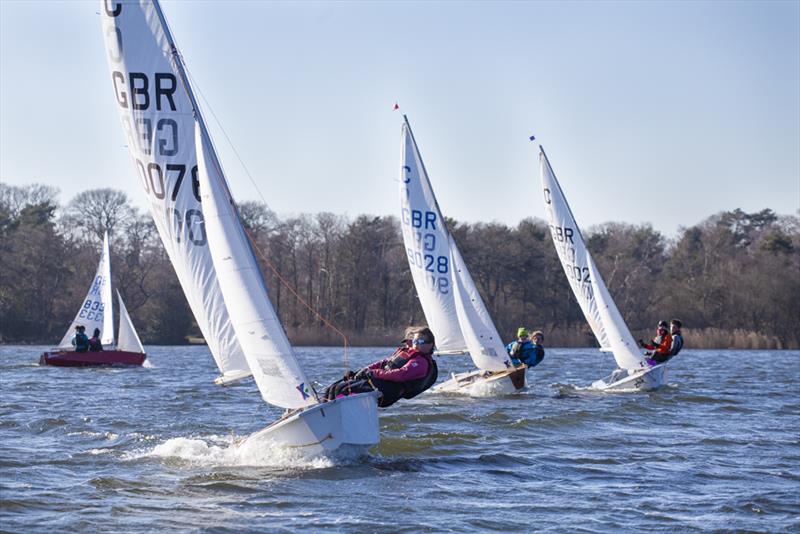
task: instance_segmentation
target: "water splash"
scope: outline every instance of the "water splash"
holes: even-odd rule
[[[338,465],[341,460],[347,461],[348,457],[308,456],[297,450],[264,440],[256,441],[246,441],[242,438],[234,436],[224,437],[214,435],[205,437],[191,438],[178,437],[169,439],[146,452],[133,455],[131,459],[146,458],[157,458],[183,461],[196,466],[221,467],[234,466],[247,466],[310,469],[321,469]]]

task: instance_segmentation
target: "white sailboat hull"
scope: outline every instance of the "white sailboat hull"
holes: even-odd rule
[[[434,387],[431,391],[435,393],[454,393],[477,397],[487,397],[499,395],[512,394],[524,388],[526,384],[526,367],[522,366],[515,369],[487,374],[486,371],[478,370],[457,374],[453,373],[450,379]]]
[[[278,446],[294,449],[304,456],[314,456],[325,455],[338,451],[348,454],[362,454],[380,441],[377,407],[378,392],[370,392],[345,397],[312,406],[290,415],[251,435],[241,443],[240,447]]]
[[[628,370],[618,370],[606,377],[596,381],[591,385],[591,389],[608,392],[632,392],[652,390],[662,386],[666,383],[667,377],[667,371],[666,364],[660,364],[655,366],[642,369]]]

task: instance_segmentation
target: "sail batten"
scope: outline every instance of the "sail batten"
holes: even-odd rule
[[[570,286],[603,352],[612,352],[618,365],[622,368],[629,369],[641,367],[643,359],[636,347],[631,334],[616,306],[589,252],[580,230],[543,148],[540,145],[540,174],[546,214],[553,242]]]
[[[448,230],[431,185],[430,180],[407,118],[403,119],[400,179],[401,225],[407,258],[419,299],[429,326],[436,336],[438,350],[445,353],[468,352],[476,366],[481,370],[498,371],[506,369],[507,354],[489,314],[471,277],[456,244]]]
[[[195,115],[205,128],[173,38],[157,1],[143,0],[120,0],[113,2],[101,0],[100,9],[110,75],[118,110],[137,177],[140,182],[156,227],[196,321],[222,374],[239,376],[251,372],[231,324],[208,248],[203,209],[198,188],[198,170],[195,149]]]

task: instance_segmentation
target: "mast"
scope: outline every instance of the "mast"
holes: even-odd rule
[[[199,124],[204,146],[210,147],[210,153],[216,168],[222,169],[218,156],[198,103],[190,84],[184,63],[168,23],[161,8],[159,0],[152,0],[157,15],[164,31],[165,36],[170,46],[172,58],[184,89],[190,101],[195,119]],[[226,193],[231,201],[233,200],[227,183],[223,183]],[[237,217],[239,217],[238,206],[236,209]]]

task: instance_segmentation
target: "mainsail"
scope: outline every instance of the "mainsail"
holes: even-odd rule
[[[154,0],[101,0],[101,15],[111,78],[122,123],[135,169],[145,193],[151,215],[200,329],[222,374],[219,381],[228,382],[249,376],[250,371],[234,331],[218,282],[208,245],[207,233],[198,187],[198,169],[195,150],[195,117],[203,122],[185,74],[182,62],[158,2]]]
[[[632,337],[591,257],[581,233],[545,153],[541,145],[539,160],[545,210],[553,241],[571,288],[594,334],[601,346],[601,350],[613,352],[617,364],[622,368],[630,369],[640,367],[643,358],[639,352],[631,349]]]
[[[58,346],[62,349],[68,349],[72,347],[71,340],[74,334],[74,330],[77,325],[82,325],[86,327],[87,335],[91,336],[95,328],[101,329],[101,341],[103,345],[113,345],[114,341],[113,324],[113,304],[111,288],[110,257],[108,237],[107,232],[104,236],[100,260],[92,283],[80,309]]]
[[[145,353],[144,348],[134,327],[121,295],[117,289],[118,303],[119,303],[120,315],[117,349],[123,351]]]
[[[444,221],[408,120],[404,116],[400,177],[401,225],[408,260],[419,299],[429,326],[436,336],[438,351],[443,352],[468,352],[479,369],[498,371],[506,368],[507,355],[489,315]]]
[[[293,351],[271,303],[253,250],[242,226],[222,170],[212,152],[198,123],[195,134],[197,148],[201,197],[203,202],[208,243],[218,278],[232,322],[233,327],[262,396],[266,402],[285,408],[298,408],[315,404],[317,400],[310,393],[309,383],[294,356]]]

